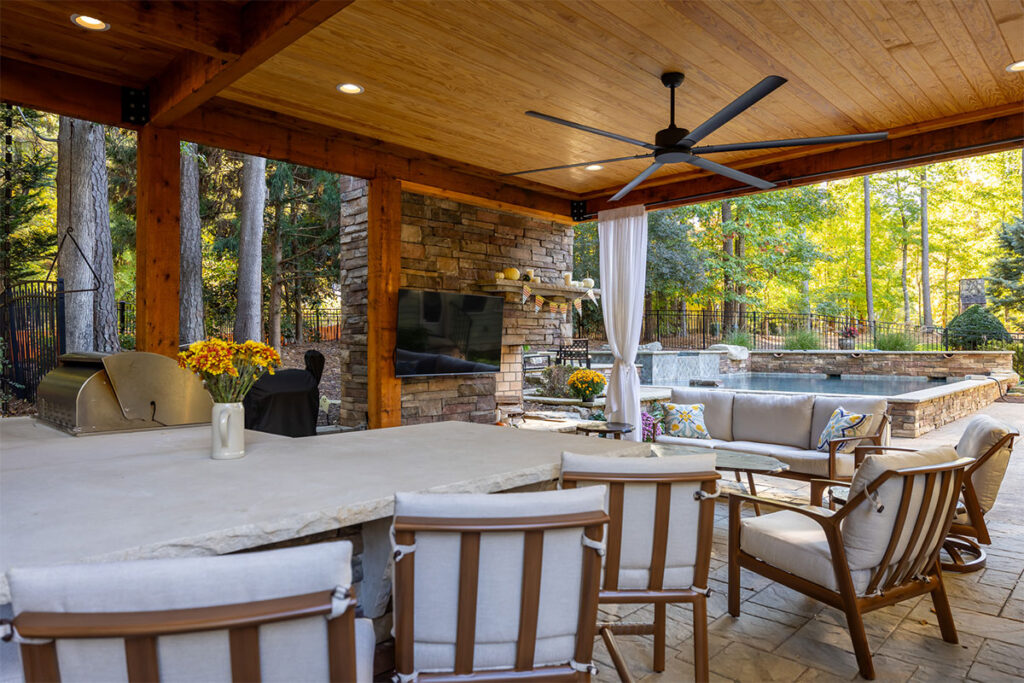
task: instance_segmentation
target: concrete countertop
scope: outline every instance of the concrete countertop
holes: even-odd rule
[[[210,460],[210,426],[140,432],[72,437],[28,417],[0,420],[0,571],[16,566],[222,554],[391,516],[394,491],[491,492],[505,490],[556,478],[562,450],[614,456],[646,452],[647,444],[457,422],[447,422],[293,439],[247,430],[247,456],[238,460]],[[0,604],[10,601],[5,574],[0,580]]]

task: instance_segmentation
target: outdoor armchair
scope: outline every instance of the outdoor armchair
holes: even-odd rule
[[[20,644],[26,681],[90,680],[95,681],[140,680],[249,681],[372,681],[375,640],[371,622],[355,618],[355,600],[350,596],[352,544],[342,541],[269,551],[222,556],[71,565],[10,570],[8,574],[15,617],[8,630]]]
[[[495,494],[433,494],[399,493],[395,494],[394,543],[394,624],[396,669],[399,681],[430,680],[479,680],[588,681],[595,669],[591,663],[595,633],[603,528],[609,517],[604,512],[604,488],[571,491]]]
[[[855,474],[846,505],[836,512],[819,507],[794,505],[740,494],[729,494],[729,613],[740,616],[740,568],[747,569],[845,612],[860,673],[866,678],[874,679],[875,673],[862,617],[864,613],[926,593],[931,596],[944,641],[957,643],[957,633],[942,580],[938,553],[950,527],[969,458],[958,458],[951,446],[915,452],[868,456]],[[763,516],[741,517],[742,503],[755,501],[782,509]]]
[[[720,476],[715,470],[715,453],[709,452],[698,455],[662,458],[608,457],[562,453],[562,487],[569,489],[579,486],[586,490],[597,484],[608,490],[609,527],[602,585],[598,601],[603,604],[654,604],[654,622],[649,624],[601,624],[600,632],[621,679],[626,682],[633,680],[615,641],[614,634],[654,636],[654,672],[665,670],[666,608],[671,603],[690,603],[693,607],[695,677],[697,681],[709,680],[706,601],[714,519],[714,501]]]

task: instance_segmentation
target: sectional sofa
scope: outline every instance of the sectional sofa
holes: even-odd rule
[[[790,470],[782,476],[801,479],[823,478],[834,479],[851,479],[855,468],[853,452],[839,452],[845,442],[832,441],[827,452],[818,451],[815,447],[834,410],[840,406],[849,411],[873,415],[866,436],[857,441],[862,444],[888,445],[887,400],[883,397],[859,396],[824,396],[801,394],[750,393],[718,389],[672,388],[672,402],[682,404],[703,404],[705,424],[711,439],[684,438],[665,435],[657,436],[657,442],[736,451],[771,456],[788,465]]]

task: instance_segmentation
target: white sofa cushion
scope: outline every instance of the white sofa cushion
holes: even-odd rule
[[[838,589],[826,535],[820,524],[802,514],[787,510],[774,513],[744,518],[740,521],[740,549],[777,568],[833,590]],[[863,592],[870,578],[870,571],[862,570],[853,573],[854,584],[858,594]],[[827,516],[833,514],[828,509],[806,506]]]
[[[671,401],[675,403],[690,404],[700,403],[704,405],[704,419],[709,433],[712,439],[733,440],[732,417],[733,410],[734,392],[724,390],[687,388],[673,387],[671,391]]]
[[[814,395],[753,394],[737,393],[733,401],[733,415],[732,434],[735,441],[747,441],[785,445],[801,448],[809,448],[812,411],[814,402]]]
[[[842,530],[848,563],[852,569],[867,569],[875,567],[880,563],[891,538],[898,513],[904,485],[900,476],[885,482],[876,492],[877,503],[868,500],[851,511],[843,522]],[[886,471],[935,465],[958,459],[956,451],[950,446],[925,449],[912,453],[901,452],[868,455],[855,474],[850,487],[850,500]],[[925,529],[936,510],[944,509],[949,501],[939,501],[935,495],[926,511],[921,509],[924,486],[924,475],[915,478],[908,515],[902,530],[897,530],[902,536],[892,558],[899,559],[906,547],[919,514],[925,514]],[[957,496],[959,492],[950,490],[949,497]],[[925,534],[921,534],[918,543],[923,543]]]
[[[816,450],[810,450],[781,446],[772,446],[767,454],[790,466],[790,472],[825,478],[829,477],[828,465],[829,461],[827,452],[823,453]],[[836,453],[836,469],[835,476],[846,478],[854,476],[854,455],[850,453]],[[730,448],[730,446],[723,446],[723,448]]]
[[[833,412],[841,406],[846,410],[852,412],[872,415],[866,434],[873,434],[877,432],[883,416],[888,406],[888,400],[882,397],[824,396],[815,396],[810,431],[810,439],[806,447],[814,449]]]
[[[723,450],[729,450],[760,455],[771,455],[772,452],[779,449],[775,444],[755,442],[753,441],[732,441],[718,447]]]
[[[656,443],[660,443],[672,445],[676,445],[695,446],[708,449],[719,448],[728,448],[731,442],[713,438],[705,439],[696,439],[681,437],[674,437],[666,434],[662,434],[655,438]]]
[[[618,587],[622,589],[646,589],[648,585],[653,545],[656,483],[628,483],[623,488],[623,528]],[[694,568],[697,561],[697,537],[700,502],[693,497],[700,487],[699,483],[672,483],[665,571],[662,588],[686,589],[692,585]],[[714,472],[716,457],[712,450],[705,453],[667,458],[608,457],[562,453],[562,470],[610,474],[619,473],[668,474]]]
[[[454,532],[418,532],[416,536],[414,596],[414,669],[425,672],[454,671],[459,582],[460,533]],[[522,582],[524,534],[520,532],[490,532],[481,534],[474,669],[512,668],[515,664]],[[564,664],[572,659],[575,648],[581,589],[583,551],[581,528],[545,531],[535,661],[536,666]],[[439,494],[395,493],[395,516],[483,519],[557,515],[604,510],[606,487],[587,487],[574,490],[499,494]]]
[[[986,415],[978,415],[969,422],[960,440],[955,448],[959,457],[979,458],[1003,437],[1011,431],[1007,425],[996,419]],[[983,512],[988,512],[994,504],[1008,465],[1011,453],[1009,447],[1005,445],[995,453],[977,470],[973,473],[971,478]]]
[[[213,557],[184,558],[11,569],[8,574],[14,611],[71,612],[106,612],[155,611],[243,603],[350,587],[352,543],[339,541],[268,551]],[[320,616],[263,625],[259,630],[262,677],[264,681],[329,680],[326,618]],[[228,631],[223,630],[159,637],[157,642],[161,680],[231,681]],[[57,640],[58,663],[63,680],[127,681],[123,639],[119,639]],[[357,619],[357,681],[372,681],[374,640],[372,624]]]

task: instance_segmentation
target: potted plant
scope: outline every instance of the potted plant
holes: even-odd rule
[[[643,442],[654,442],[658,436],[662,434],[662,427],[659,416],[654,415],[644,410],[641,414],[641,433]]]
[[[594,398],[602,392],[606,384],[606,380],[602,374],[596,371],[589,369],[579,369],[574,372],[566,382],[571,392],[585,404],[592,402]]]
[[[851,350],[855,348],[855,340],[859,333],[856,327],[852,326],[848,326],[841,331],[839,342],[839,348],[843,350]]]
[[[216,459],[234,459],[244,457],[244,411],[242,400],[258,379],[266,372],[272,373],[282,363],[278,352],[272,347],[251,340],[240,344],[215,338],[195,342],[178,355],[179,366],[193,372],[202,379],[214,402],[212,413],[212,445],[211,458]]]

